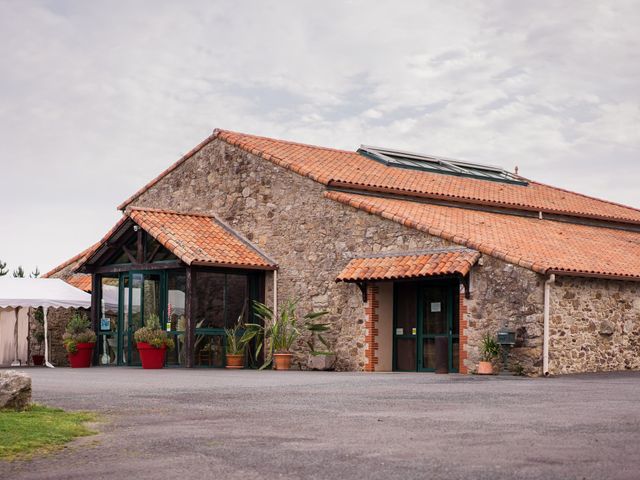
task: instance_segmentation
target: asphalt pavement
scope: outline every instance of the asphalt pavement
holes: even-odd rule
[[[495,479],[508,478],[537,479],[640,479],[640,372],[565,376],[553,378],[492,377],[399,373],[388,374],[164,369],[152,372],[134,368],[48,369],[25,369],[33,378],[34,401],[71,410],[99,411],[102,419],[96,436],[79,439],[58,453],[26,462],[0,462],[0,479],[251,479],[255,478],[312,479]]]

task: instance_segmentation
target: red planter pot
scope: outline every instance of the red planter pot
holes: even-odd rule
[[[32,354],[32,359],[34,366],[40,366],[44,365],[44,355],[42,355],[34,354],[33,356]]]
[[[96,343],[77,343],[77,349],[75,353],[68,353],[68,357],[70,364],[72,368],[89,368],[91,365],[93,349]]]
[[[166,346],[159,348],[157,348],[147,343],[142,342],[138,342],[137,345],[141,360],[143,369],[160,369],[164,367],[166,352]]]

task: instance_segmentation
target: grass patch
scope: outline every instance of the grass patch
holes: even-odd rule
[[[33,404],[29,409],[21,412],[10,410],[0,410],[0,460],[12,460],[29,458],[36,454],[45,454],[61,448],[66,443],[77,437],[91,435],[97,433],[86,427],[85,422],[96,421],[96,417],[93,413],[79,412],[66,412],[62,410]]]

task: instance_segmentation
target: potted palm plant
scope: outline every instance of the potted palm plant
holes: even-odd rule
[[[252,323],[246,324],[242,340],[246,344],[254,338],[257,338],[256,357],[265,343],[268,349],[265,356],[265,361],[260,370],[273,363],[275,370],[286,370],[290,369],[292,358],[291,348],[300,334],[300,329],[296,311],[298,302],[294,300],[289,299],[279,306],[279,314],[275,316],[273,310],[264,304],[256,301],[253,302],[253,309],[255,316],[262,320],[263,325]],[[313,312],[305,315],[304,318],[309,320],[325,314],[321,312]]]
[[[240,369],[244,368],[245,352],[246,342],[243,335],[240,334],[242,329],[242,324],[239,320],[232,328],[225,328],[226,344],[226,368],[233,369]]]
[[[152,313],[145,322],[145,326],[135,331],[134,338],[137,343],[137,348],[140,354],[143,369],[158,369],[163,368],[165,362],[166,350],[174,348],[174,342],[160,326],[160,321],[158,315]]]
[[[500,356],[500,346],[491,334],[486,333],[482,339],[480,348],[481,352],[481,360],[478,367],[478,374],[485,375],[489,375],[493,374],[493,362]]]
[[[68,321],[63,338],[63,342],[68,354],[69,361],[72,368],[87,368],[91,366],[92,355],[96,340],[96,334],[90,327],[90,323],[85,314],[77,313]]]
[[[305,323],[305,327],[310,334],[310,336],[306,343],[309,347],[308,368],[312,370],[331,370],[335,364],[336,356],[324,334],[329,331],[331,327],[329,323],[318,323],[314,322],[315,319],[328,314],[327,310],[321,312],[317,312],[307,315],[307,320]]]

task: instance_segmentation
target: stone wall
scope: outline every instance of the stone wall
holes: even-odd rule
[[[550,373],[555,374],[633,369],[640,370],[640,283],[597,279],[588,279],[557,276],[555,284],[551,286],[550,305]]]
[[[50,347],[49,358],[51,363],[55,366],[68,366],[68,362],[67,353],[63,344],[63,335],[65,331],[66,325],[73,315],[77,313],[82,313],[89,317],[90,310],[86,309],[79,309],[49,308],[47,313],[48,333],[48,338]],[[31,355],[36,354],[44,355],[44,343],[38,344],[35,338],[34,333],[38,324],[35,318],[35,309],[30,309],[29,314],[29,348],[30,356],[29,361],[31,361]]]
[[[334,278],[354,255],[396,251],[407,251],[448,246],[448,242],[323,197],[324,186],[216,139],[136,199],[132,205],[144,207],[164,208],[178,211],[214,213],[262,249],[279,264],[278,295],[280,302],[287,298],[300,298],[300,311],[327,309],[330,313],[327,318],[333,325],[331,336],[338,357],[336,367],[340,370],[362,370],[365,366],[364,306],[359,288],[354,285],[336,284]],[[305,365],[306,357],[303,339],[299,339],[295,363]],[[265,297],[268,304],[272,301],[272,273],[267,276]]]
[[[495,336],[498,330],[505,328],[516,330],[517,344],[511,349],[507,363],[507,369],[513,369],[519,364],[527,375],[538,375],[542,374],[542,354],[544,309],[543,288],[544,278],[535,272],[483,255],[480,263],[471,270],[471,299],[463,299],[467,312],[463,315],[468,327],[462,334],[467,337],[466,358],[462,360],[470,373],[476,371],[480,355],[480,347],[482,338],[485,333]]]

